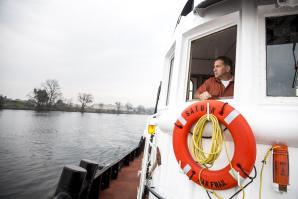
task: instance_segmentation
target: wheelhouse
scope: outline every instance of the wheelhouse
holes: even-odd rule
[[[298,13],[295,7],[280,5],[275,1],[231,1],[212,1],[217,3],[204,4],[204,9],[198,6],[194,9],[193,13],[182,19],[176,30],[175,41],[172,45],[166,56],[166,66],[164,72],[162,93],[165,97],[161,107],[166,107],[172,104],[179,104],[190,101],[196,100],[194,94],[200,85],[207,79],[213,75],[212,67],[215,58],[219,56],[228,56],[233,62],[233,73],[235,81],[234,97],[226,100],[240,101],[244,100],[258,104],[278,104],[282,105],[285,103],[294,105],[298,105],[297,69],[298,46],[296,48],[298,31]]]

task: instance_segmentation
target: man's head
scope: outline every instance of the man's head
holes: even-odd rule
[[[231,77],[232,67],[232,63],[231,59],[225,56],[220,56],[215,59],[213,70],[216,79],[217,78],[223,80],[229,80]]]

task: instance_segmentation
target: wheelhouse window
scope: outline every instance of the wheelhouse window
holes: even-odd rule
[[[231,71],[232,78],[234,75],[235,67],[234,67],[236,52],[237,27],[235,26],[223,30],[209,35],[192,41],[191,44],[190,65],[189,80],[186,98],[190,100],[197,98],[196,93],[198,90],[204,83],[207,80],[211,77],[214,77],[214,73],[213,69],[216,58],[221,57],[227,57],[232,62]],[[223,93],[233,81],[226,84],[221,85],[222,89],[221,93],[217,96],[213,96],[213,98],[225,98]],[[227,98],[232,98],[232,95]],[[233,93],[233,87],[231,92]],[[219,81],[220,85],[222,83]]]
[[[298,94],[297,90],[298,86],[298,82],[297,78],[298,74],[297,68],[298,48],[297,41],[298,43],[298,15],[287,15],[289,16],[267,17],[266,20],[266,51],[267,55],[266,60],[266,74],[267,92],[267,96],[275,96],[273,97],[281,96],[290,97],[297,96]]]

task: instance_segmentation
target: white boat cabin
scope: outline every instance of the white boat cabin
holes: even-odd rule
[[[213,195],[209,196],[204,188],[194,183],[182,172],[173,150],[173,131],[175,122],[186,107],[199,101],[195,96],[195,92],[204,81],[213,75],[213,64],[215,59],[220,56],[227,56],[233,61],[234,95],[230,97],[220,98],[216,100],[226,102],[239,111],[245,118],[251,127],[255,137],[257,151],[255,165],[257,172],[257,178],[245,188],[245,198],[259,198],[260,182],[260,174],[263,160],[267,150],[274,144],[283,144],[288,146],[289,172],[289,184],[286,191],[280,191],[273,181],[273,168],[272,155],[269,156],[263,170],[261,194],[263,198],[285,199],[298,197],[298,145],[298,30],[298,0],[196,0],[192,10],[187,16],[182,16],[170,44],[169,49],[165,56],[165,60],[158,111],[154,118],[149,118],[148,124],[156,124],[156,131],[151,144],[149,134],[145,149],[138,198],[142,199],[143,188],[146,183],[157,193],[165,199],[217,198]],[[148,158],[151,162],[155,162],[157,147],[161,156],[161,165],[157,166],[152,173],[152,179],[146,179],[146,170],[148,166]],[[216,192],[223,198],[230,198],[240,187],[236,186],[235,188]],[[226,165],[225,155],[221,154],[214,169],[219,169]],[[232,138],[227,135],[227,143],[230,156],[233,156],[234,145]],[[242,191],[232,198],[242,198]],[[151,192],[148,198],[157,198]],[[240,183],[246,184],[249,178]],[[254,174],[253,170],[250,175]]]

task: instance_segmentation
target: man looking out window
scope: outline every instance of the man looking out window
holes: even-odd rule
[[[211,77],[204,82],[197,90],[195,94],[195,97],[200,99],[201,100],[212,99],[216,99],[220,97],[229,97],[233,96],[234,86],[234,77],[232,74],[232,63],[231,59],[225,56],[221,56],[217,58],[216,57],[213,68],[214,76],[215,77]]]

